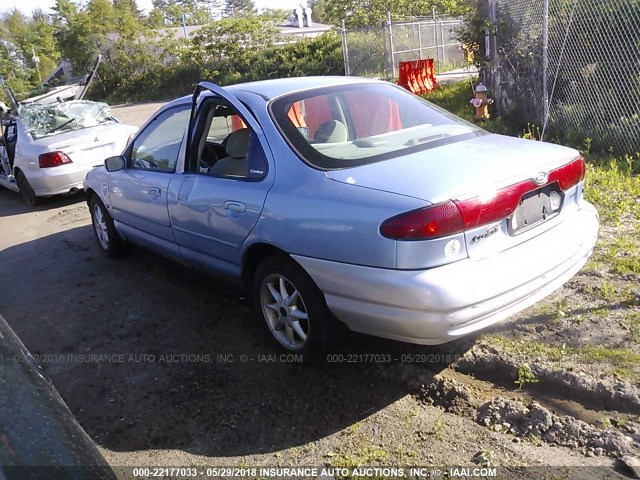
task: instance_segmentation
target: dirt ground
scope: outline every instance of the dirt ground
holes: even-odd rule
[[[527,404],[535,400],[556,414],[579,418],[595,428],[604,428],[601,420],[612,418],[621,428],[606,424],[629,441],[631,454],[637,448],[636,411],[613,411],[585,396],[582,401],[544,382],[519,391],[513,381],[472,366],[479,344],[491,348],[491,337],[506,331],[517,340],[568,334],[536,327],[547,323],[559,295],[519,316],[517,325],[507,321],[485,337],[473,337],[438,348],[418,347],[351,333],[336,353],[354,362],[336,361],[304,367],[278,355],[243,292],[137,247],[116,261],[102,256],[96,247],[84,195],[51,198],[35,209],[27,207],[16,193],[0,190],[0,311],[43,367],[76,417],[112,466],[334,466],[495,465],[516,470],[519,478],[540,478],[541,466],[583,466],[591,478],[627,478],[633,474],[616,460],[618,450],[609,455],[584,448],[579,441],[569,447],[512,432],[509,424],[486,426],[477,421],[478,406],[498,396]],[[141,124],[160,104],[114,108],[114,113],[125,122]],[[587,273],[578,277],[564,294],[586,288],[591,277]],[[391,355],[393,362],[362,361],[361,353]],[[585,478],[584,470],[561,470],[555,478]],[[120,478],[131,478],[131,471],[116,469]],[[462,358],[466,368],[456,368]]]

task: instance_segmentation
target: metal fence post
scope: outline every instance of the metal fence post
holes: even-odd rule
[[[436,55],[435,62],[436,73],[439,73],[440,59],[440,50],[438,44],[437,19],[435,6],[434,8],[433,6],[432,13],[433,22],[434,42],[435,51]]]
[[[543,48],[542,53],[543,57],[542,62],[542,78],[543,100],[543,125],[546,125],[550,114],[549,96],[548,89],[548,79],[549,57],[548,46],[549,48],[549,0],[543,0],[543,27],[542,36]]]
[[[347,34],[345,26],[345,20],[343,19],[341,23],[341,29],[340,29],[342,40],[343,55],[344,63],[345,74],[347,77],[351,75],[349,59],[348,50]]]
[[[397,76],[396,70],[395,57],[393,38],[392,26],[391,21],[391,12],[387,10],[387,20],[386,25],[388,30],[388,34],[390,49],[390,60],[391,64],[392,80],[395,81]]]
[[[497,9],[497,4],[498,0],[488,0],[488,10],[489,20],[492,26],[491,30],[489,33],[489,52],[490,68],[491,76],[490,74],[491,83],[490,87],[493,91],[496,98],[496,110],[500,113],[501,98],[502,93],[500,86],[500,76],[498,52],[497,47],[498,43],[496,27],[498,14]]]
[[[423,57],[422,53],[423,47],[422,36],[421,32],[422,26],[421,22],[418,22],[417,24],[418,32],[419,52],[419,58],[422,59]]]

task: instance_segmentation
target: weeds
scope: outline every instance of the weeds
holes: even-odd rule
[[[640,343],[640,311],[630,313],[625,319],[624,322],[627,327],[629,331],[628,336],[629,340],[635,343]]]
[[[568,302],[566,298],[563,298],[563,299],[555,302],[556,316],[557,319],[561,319],[567,315],[567,310]]]
[[[522,389],[525,384],[534,383],[538,383],[539,379],[535,375],[528,363],[524,363],[518,368],[517,373],[517,377],[514,383],[518,385],[518,389]]]
[[[624,159],[605,159],[591,158],[587,166],[585,193],[586,199],[597,205],[603,224],[617,227],[622,226],[627,216],[640,220],[640,177],[630,175],[629,156]],[[640,159],[635,156],[637,164],[640,164]]]
[[[474,456],[472,460],[477,464],[483,467],[488,467],[492,466],[493,462],[494,451],[486,449],[479,452]]]
[[[602,279],[599,287],[593,289],[593,293],[600,298],[608,302],[613,302],[617,300],[617,291],[615,287],[606,279]]]
[[[436,439],[441,440],[444,438],[445,428],[446,430],[446,425],[444,417],[444,414],[440,414],[436,419],[433,429],[432,433],[435,437]]]
[[[528,122],[526,127],[523,131],[521,138],[532,140],[540,140],[541,136],[541,132],[539,127]]]
[[[606,363],[618,367],[635,368],[640,362],[640,354],[629,349],[602,345],[585,345],[578,347],[562,346],[532,341],[523,343],[500,336],[485,336],[485,342],[494,347],[519,356],[523,359],[527,359],[539,357],[551,361],[559,362],[565,360],[571,360],[577,363],[585,364]]]

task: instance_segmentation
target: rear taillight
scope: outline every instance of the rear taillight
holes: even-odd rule
[[[475,197],[470,199],[450,201],[411,211],[391,218],[383,222],[380,228],[381,234],[386,237],[399,240],[422,240],[438,238],[455,234],[484,225],[502,220],[513,214],[524,194],[542,187],[531,180],[526,181],[503,188],[489,195]],[[557,182],[560,188],[565,191],[577,184],[585,177],[585,162],[581,157],[574,161],[549,173],[547,184]]]
[[[488,198],[484,198],[479,196],[466,200],[455,200],[454,202],[460,212],[464,225],[464,229],[471,229],[506,218],[514,212],[518,205],[520,200],[524,194],[539,187],[535,182],[529,180],[524,182],[517,184],[498,190]]]
[[[549,173],[549,183],[558,182],[559,187],[564,191],[565,191],[572,187],[584,179],[586,170],[585,162],[583,158],[581,157],[574,161]]]
[[[40,155],[38,159],[40,168],[47,168],[54,167],[66,164],[73,163],[71,159],[63,152],[56,151],[54,152],[48,152]]]
[[[464,229],[464,225],[460,213],[453,202],[449,201],[444,203],[434,205],[405,213],[391,218],[382,223],[380,231],[383,236],[394,239],[407,240],[430,239],[442,237],[462,232]]]

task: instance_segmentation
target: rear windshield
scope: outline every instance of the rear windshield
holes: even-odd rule
[[[115,119],[111,116],[109,104],[80,100],[74,100],[65,102],[45,105],[35,103],[24,105],[19,108],[19,114],[26,128],[35,139],[103,124],[115,123]]]
[[[303,159],[319,168],[330,169],[348,168],[384,160],[485,134],[483,130],[394,85],[385,83],[343,85],[294,93],[277,99],[271,104],[271,114],[288,142]]]

